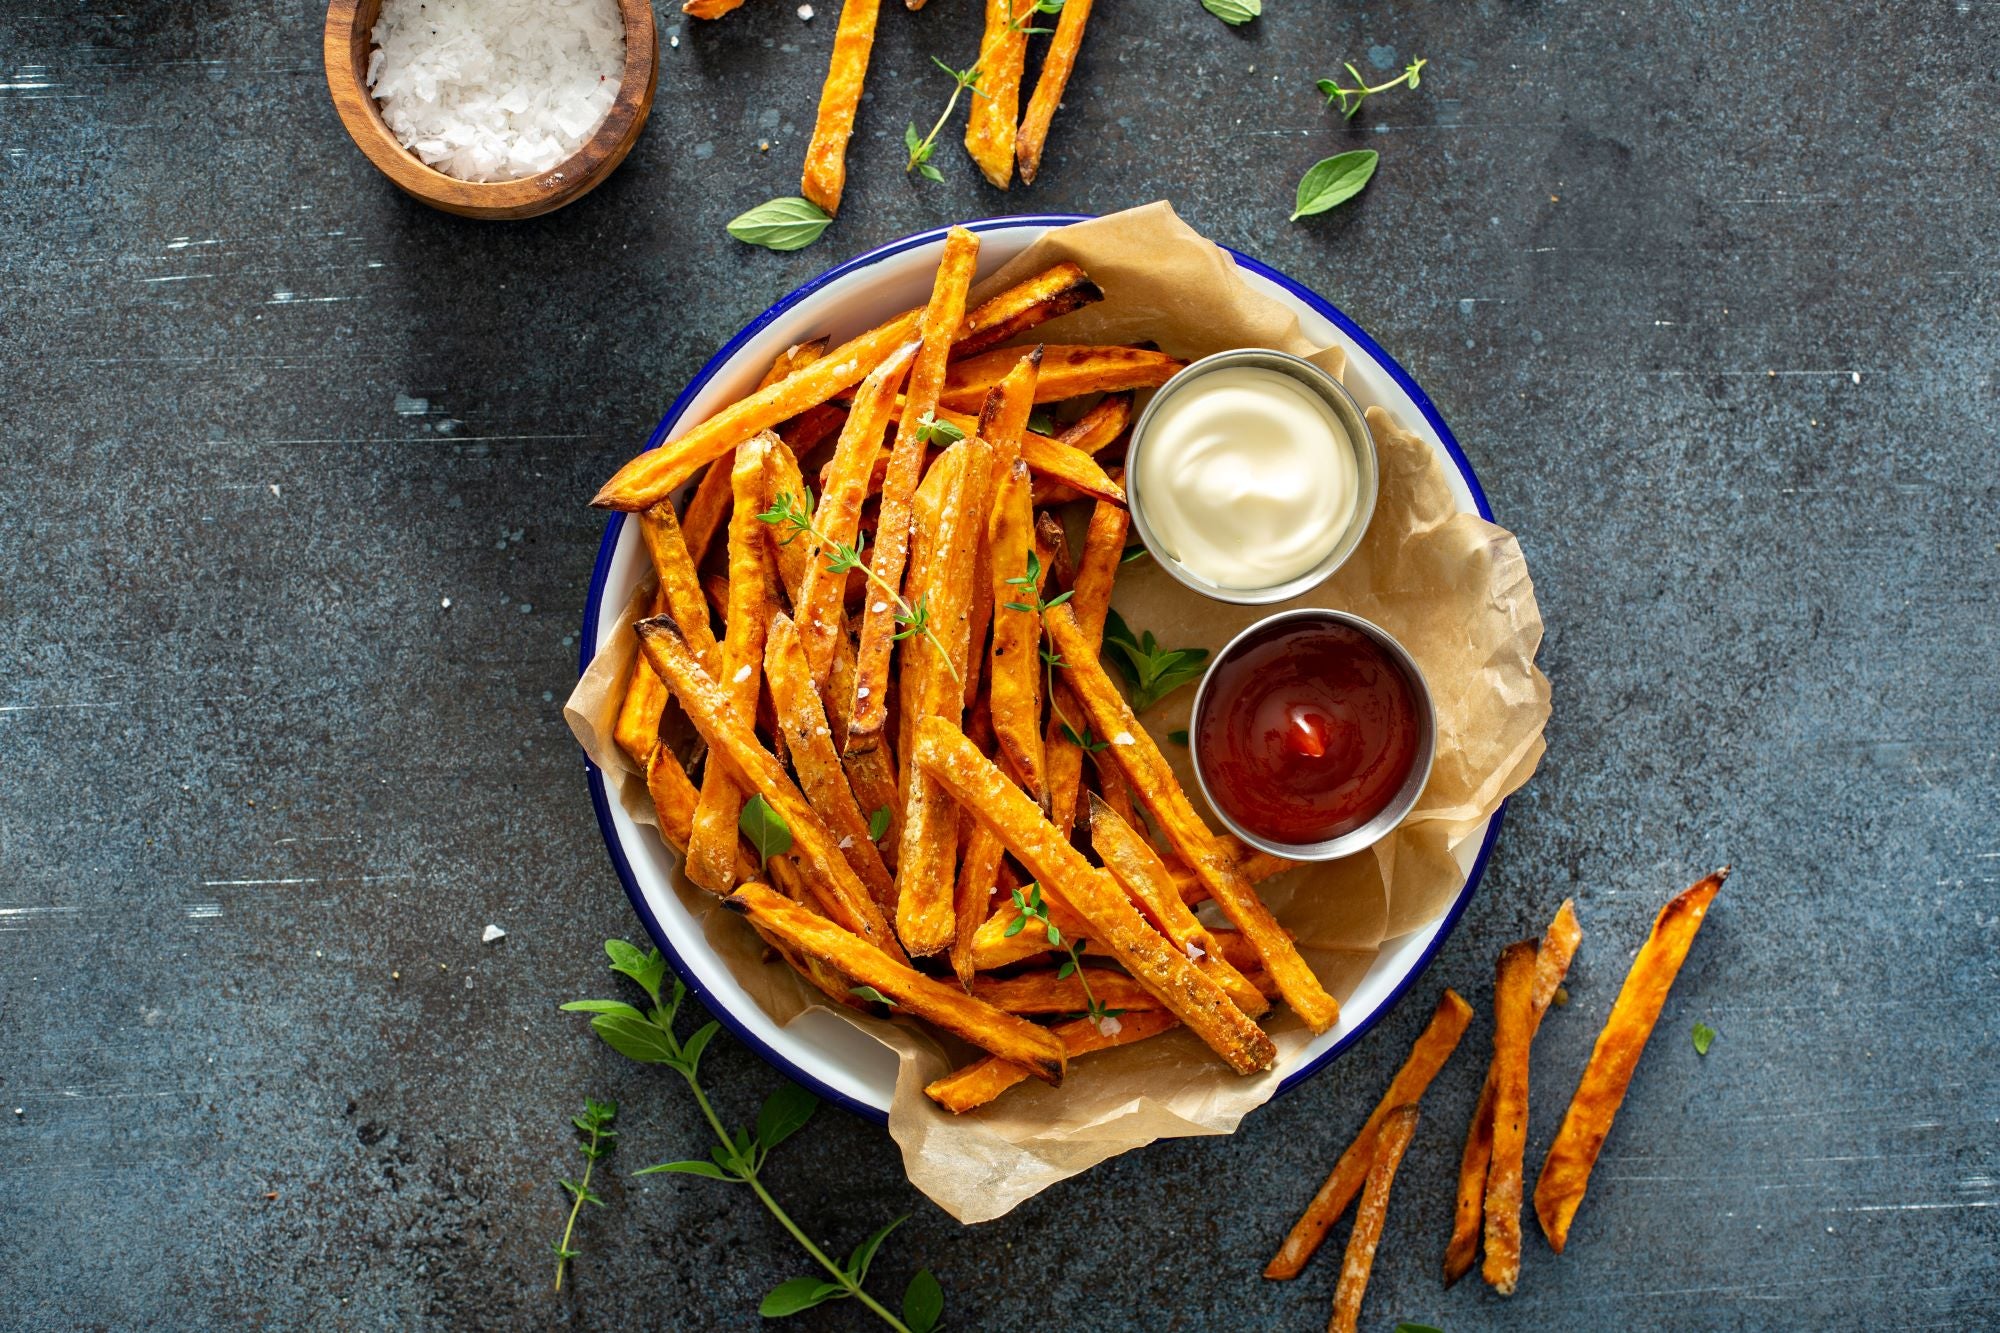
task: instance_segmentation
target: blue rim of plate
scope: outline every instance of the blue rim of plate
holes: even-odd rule
[[[887,1124],[887,1112],[839,1091],[800,1068],[753,1033],[727,1007],[711,1001],[646,902],[615,829],[603,772],[586,757],[584,764],[592,802],[609,856],[636,914],[690,993],[734,1036],[787,1077],[823,1098],[877,1124]],[[1039,214],[948,224],[886,243],[818,275],[771,306],[727,342],[682,390],[650,436],[646,449],[658,448],[688,403],[743,346],[790,309],[835,280],[897,254],[941,239],[955,224],[975,233],[1025,227],[1057,227],[1093,219],[1089,214]],[[1468,486],[1479,515],[1491,522],[1494,516],[1474,470],[1435,405],[1406,370],[1349,317],[1322,296],[1278,270],[1229,246],[1222,247],[1239,266],[1270,280],[1322,315],[1368,352],[1410,398],[1433,429]],[[1480,882],[1504,818],[1507,802],[1496,809],[1465,881],[1421,957],[1384,1000],[1356,1028],[1282,1080],[1273,1096],[1283,1095],[1322,1070],[1387,1016],[1428,968],[1454,930]],[[587,594],[578,668],[580,676],[593,657],[604,588],[626,516],[620,512],[608,520]]]

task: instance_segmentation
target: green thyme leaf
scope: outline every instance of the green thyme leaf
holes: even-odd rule
[[[728,233],[737,240],[779,252],[787,252],[802,249],[817,240],[832,220],[829,214],[804,197],[788,196],[774,199],[740,214],[726,225]]]
[[[1051,437],[1057,429],[1053,414],[1046,410],[1038,410],[1031,413],[1027,423],[1027,428],[1030,432]]]
[[[1692,1043],[1698,1055],[1705,1057],[1716,1035],[1716,1031],[1705,1023],[1696,1022],[1692,1030]]]
[[[1210,13],[1231,26],[1238,26],[1257,18],[1261,13],[1261,0],[1202,0],[1203,7]]]
[[[1443,1333],[1440,1329],[1431,1326],[1405,1322],[1400,1322],[1395,1328],[1394,1333]]]
[[[1374,174],[1380,155],[1373,150],[1353,150],[1324,159],[1308,170],[1298,185],[1295,207],[1290,220],[1326,212],[1358,194]]]
[[[621,1054],[640,1063],[673,1064],[679,1060],[669,1036],[648,1020],[631,1018],[615,1013],[598,1013],[591,1019],[591,1027],[605,1043]]]
[[[1125,547],[1120,560],[1121,565],[1135,562],[1148,556],[1150,552],[1141,542]]]
[[[1136,637],[1123,619],[1114,609],[1107,614],[1103,641],[1110,659],[1127,681],[1131,704],[1135,712],[1144,712],[1181,687],[1198,680],[1204,674],[1208,650],[1199,648],[1163,649],[1150,630]]]
[[[868,832],[871,841],[879,842],[886,834],[892,821],[892,812],[888,806],[884,805],[873,812],[868,818]]]
[[[893,1009],[897,1007],[895,1001],[879,992],[875,987],[864,985],[850,987],[850,993],[867,1001],[881,1004]]]
[[[942,447],[962,441],[966,436],[965,431],[949,421],[937,419],[932,413],[926,413],[917,423],[918,440],[929,446]]]
[[[772,855],[781,855],[789,851],[794,843],[792,833],[784,818],[758,793],[745,802],[739,816],[739,829],[757,850],[761,861],[766,864]]]

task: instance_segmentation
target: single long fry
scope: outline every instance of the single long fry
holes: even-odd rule
[[[1016,457],[992,505],[989,534],[992,550],[992,633],[989,688],[995,737],[1027,794],[1046,810],[1048,799],[1041,726],[1041,630],[1039,569],[1029,569],[1028,558],[1033,549],[1033,514],[1027,465]]]
[[[1364,1294],[1382,1231],[1394,1177],[1412,1138],[1418,1119],[1417,1106],[1407,1105],[1393,1111],[1382,1126],[1345,1253],[1328,1333],[1357,1333]]]
[[[1175,892],[1161,858],[1127,820],[1101,799],[1093,797],[1091,807],[1091,846],[1105,866],[1125,888],[1155,927],[1194,961],[1196,966],[1216,982],[1245,1013],[1255,1018],[1266,1012],[1270,1005],[1254,986],[1223,957],[1215,940]]]
[[[1066,1059],[1063,1040],[1047,1030],[981,1002],[952,986],[926,976],[857,935],[813,913],[764,885],[744,884],[724,904],[744,914],[800,952],[818,959],[858,984],[870,986],[902,1008],[1005,1059],[1052,1085],[1061,1083]]]
[[[950,963],[963,988],[972,989],[977,968],[976,949],[978,933],[998,888],[998,876],[1005,849],[990,830],[975,824],[970,834],[963,839],[964,849],[954,890],[954,936],[950,951]]]
[[[1473,1014],[1471,1007],[1454,991],[1448,989],[1441,995],[1430,1019],[1371,1115],[1332,1169],[1263,1272],[1267,1279],[1295,1278],[1363,1185],[1383,1124],[1400,1106],[1415,1105],[1457,1046]]]
[[[1221,988],[1192,966],[1187,957],[1150,927],[1108,873],[1090,866],[1044,819],[1037,808],[969,740],[941,719],[929,718],[919,727],[916,763],[997,836],[1040,883],[1047,897],[1059,899],[1088,923],[1089,937],[1106,945],[1122,965],[1241,1074],[1267,1068],[1276,1056],[1272,1040],[1233,1004]]]
[[[672,615],[705,670],[716,676],[720,674],[720,651],[711,626],[708,608],[690,548],[669,504],[656,505],[640,516],[640,533],[659,583],[663,603],[661,611]]]
[[[1494,1008],[1494,1033],[1491,1075],[1495,1086],[1493,1139],[1484,1200],[1484,1279],[1502,1296],[1514,1294],[1519,1276],[1521,1260],[1521,1230],[1522,1170],[1528,1106],[1528,1057],[1531,1032],[1531,1005],[1536,947],[1530,940],[1507,945],[1497,963]]]
[[[1004,902],[977,927],[972,948],[975,971],[988,971],[1007,966],[1053,951],[1060,952],[1059,947],[1050,945],[1040,930],[1021,929],[1010,936],[1007,932],[1018,912],[1009,900]],[[1046,904],[1050,921],[1057,926],[1065,939],[1083,939],[1088,953],[1108,953],[1109,949],[1093,936],[1089,924],[1059,900],[1051,900]]]
[[[1094,392],[1158,387],[1187,363],[1158,351],[1124,346],[1060,345],[1047,345],[1035,395],[1038,403],[1055,402]],[[983,401],[990,389],[1010,370],[1018,354],[1012,349],[1003,348],[953,362],[939,401],[955,410],[969,410]]]
[[[856,800],[833,745],[830,732],[794,622],[780,612],[771,619],[765,650],[765,671],[778,716],[778,722],[787,739],[794,769],[809,803],[839,838],[838,848],[886,913],[894,899],[894,881],[868,831],[868,823]]]
[[[797,539],[810,545],[812,554],[795,608],[802,641],[822,697],[828,697],[836,642],[845,637],[844,596],[848,574],[829,569],[834,548],[854,545],[868,487],[869,471],[888,425],[898,391],[920,344],[913,339],[867,376],[857,394],[824,479],[823,492],[813,515],[816,536]]]
[[[1076,61],[1092,6],[1092,0],[1067,0],[1059,17],[1054,34],[1045,52],[1036,85],[1018,131],[1016,157],[1023,184],[1032,184],[1038,173],[1047,135],[1054,115],[1060,105]]]
[[[1009,188],[1014,166],[1020,87],[1024,73],[1028,33],[1035,9],[1034,0],[986,0],[984,33],[978,61],[979,81],[968,117],[965,139],[967,151],[988,181],[1001,191]]]
[[[766,523],[763,534],[769,545],[769,562],[791,603],[797,606],[810,566],[814,563],[812,544],[788,530]],[[781,439],[768,439],[763,450],[762,487],[760,512],[769,510],[782,496],[802,504],[805,496],[805,485],[795,454]]]
[[[1123,972],[1103,967],[1087,967],[1060,978],[1054,969],[1038,969],[1003,978],[978,977],[970,987],[972,995],[1008,1012],[1022,1015],[1075,1014],[1086,1011],[1092,996],[1104,1007],[1128,1012],[1160,1010],[1164,1007],[1158,997]]]
[[[1072,607],[1052,607],[1044,621],[1064,664],[1063,676],[1098,736],[1111,742],[1106,752],[1115,758],[1179,857],[1204,881],[1216,903],[1255,949],[1295,1012],[1315,1033],[1327,1030],[1338,1019],[1338,1003],[1326,992],[1227,852],[1198,816],[1161,753],[1110,679]]]
[[[1093,457],[1100,455],[1116,441],[1123,437],[1131,419],[1132,396],[1128,393],[1107,395],[1057,437],[1058,443]],[[1037,506],[1050,506],[1084,499],[1083,493],[1061,482],[1043,480],[1035,489]],[[1113,480],[1122,482],[1122,474]]]
[[[974,593],[971,576],[991,472],[991,451],[976,438],[954,444],[932,469],[942,479],[938,519],[930,535],[932,552],[926,585],[917,593],[930,629],[909,642],[904,655],[905,678],[915,673],[915,727],[935,722],[956,731],[962,712],[962,686],[968,653],[969,609]],[[896,928],[905,947],[916,956],[948,949],[957,935],[954,896],[958,814],[940,783],[912,763],[906,793],[896,881]]]
[[[691,561],[698,568],[704,559],[710,543],[729,512],[732,498],[729,465],[719,460],[705,470],[686,506],[682,523],[683,533]],[[821,337],[790,346],[775,358],[756,387],[760,392],[825,356],[829,340]]]
[[[747,727],[752,724],[761,691],[760,669],[768,622],[775,609],[765,527],[756,516],[761,508],[767,450],[777,442],[766,433],[740,445],[732,470],[733,505],[729,535],[730,581],[720,676],[734,715]],[[689,880],[718,894],[727,893],[735,881],[735,857],[743,795],[726,764],[706,765],[685,870]]]
[[[1125,502],[1125,490],[1089,455],[1057,440],[1034,432],[1023,432],[1021,439],[1021,456],[1038,478],[1066,485],[1082,494],[1122,506]],[[976,417],[942,404],[936,411],[935,418],[970,432],[976,430]]]
[[[659,726],[670,694],[641,654],[634,660],[613,730],[613,738],[619,749],[643,770],[652,749],[657,745]],[[651,614],[659,614],[665,611],[664,594],[656,591]]]
[[[1589,1176],[1674,980],[1714,898],[1730,872],[1725,865],[1664,905],[1631,967],[1540,1171],[1534,1194],[1535,1209],[1549,1243],[1558,1255],[1563,1251],[1572,1220],[1586,1190]]]
[[[829,68],[822,90],[815,127],[805,155],[801,194],[830,215],[838,213],[846,175],[845,153],[854,126],[876,30],[881,0],[845,0],[836,30]]]
[[[1103,299],[1103,293],[1074,262],[1064,261],[989,299],[970,312],[952,355],[957,358],[975,355],[1001,345],[1045,323]]]
[[[1179,1026],[1179,1021],[1164,1010],[1128,1013],[1099,1024],[1087,1018],[1075,1019],[1046,1029],[1061,1041],[1069,1058],[1148,1039]],[[988,1103],[1029,1076],[1029,1071],[997,1057],[987,1057],[928,1084],[925,1094],[953,1114],[963,1114]]]
[[[978,435],[994,451],[995,463],[991,486],[992,510],[978,554],[975,587],[983,590],[996,587],[993,545],[1003,535],[1021,544],[1020,551],[1009,551],[1009,560],[1020,557],[1023,571],[1032,531],[1032,516],[1012,512],[1022,506],[1031,506],[1031,488],[1024,480],[1015,499],[1012,475],[1033,406],[1034,381],[1042,350],[1038,347],[1026,353],[988,395],[980,413]],[[975,650],[972,667],[964,680],[966,707],[976,697],[986,655],[976,651],[985,644],[989,625],[995,621],[1000,603],[1023,601],[1021,597],[980,596],[975,599],[969,641]],[[1031,782],[1030,790],[1039,798],[1039,746],[1034,753],[1016,764],[1016,774]],[[1000,701],[1003,708],[1019,710],[1019,698],[1011,692]],[[1004,720],[1012,724],[1018,720],[1011,713]]]
[[[690,17],[707,20],[718,19],[740,7],[746,0],[684,0],[681,11]]]
[[[1086,532],[1082,555],[1077,564],[1071,605],[1093,658],[1100,651],[1113,585],[1122,562],[1124,545],[1129,526],[1129,514],[1120,506],[1100,501],[1094,508]],[[1080,733],[1086,725],[1067,682],[1057,681],[1045,735],[1052,822],[1067,835],[1073,829],[1082,786],[1082,749],[1064,730],[1065,720]]]
[[[1453,1234],[1447,1247],[1444,1265],[1445,1286],[1450,1286],[1469,1271],[1477,1253],[1482,1221],[1486,1178],[1491,1157],[1496,1087],[1490,1065],[1469,1129],[1461,1161]],[[1582,937],[1571,900],[1564,901],[1552,920],[1537,951],[1530,1001],[1530,1041],[1535,1033],[1567,971]]]
[[[925,455],[924,423],[931,417],[953,335],[962,323],[966,293],[977,261],[978,239],[963,228],[953,228],[947,236],[929,305],[921,318],[922,344],[913,363],[884,484],[874,548],[868,559],[869,585],[858,653],[855,698],[843,751],[851,756],[882,745],[888,699],[889,669],[898,625],[892,594],[902,587],[909,546],[913,505]]]
[[[644,651],[709,746],[711,763],[720,755],[771,806],[792,832],[794,852],[816,898],[832,920],[894,956],[902,956],[884,915],[837,848],[837,840],[770,752],[762,747],[748,722],[736,716],[728,693],[703,671],[671,618],[661,617],[639,622],[637,628]]]

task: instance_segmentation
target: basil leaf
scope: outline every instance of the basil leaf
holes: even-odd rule
[[[801,1277],[788,1280],[766,1294],[759,1306],[759,1315],[769,1318],[785,1317],[814,1307],[828,1300],[845,1294],[844,1288],[815,1277]]]
[[[1202,0],[1203,7],[1210,13],[1231,26],[1237,26],[1256,18],[1261,14],[1261,0]]]
[[[907,1286],[902,1301],[903,1321],[913,1333],[932,1333],[942,1313],[944,1300],[941,1286],[928,1269],[918,1271]]]
[[[819,1098],[813,1093],[789,1082],[766,1099],[758,1115],[756,1134],[759,1143],[767,1152],[794,1134],[807,1123],[819,1105]]]
[[[896,1001],[882,994],[875,987],[864,985],[850,987],[850,993],[870,1002],[881,1004],[893,1009],[897,1007]]]
[[[1697,1022],[1692,1029],[1692,1043],[1698,1055],[1705,1057],[1714,1039],[1717,1034],[1715,1030],[1704,1023]]]
[[[698,1175],[706,1178],[728,1180],[733,1178],[713,1163],[693,1160],[685,1160],[660,1164],[642,1169],[633,1174],[638,1175],[665,1173],[677,1173]]]
[[[737,240],[779,252],[788,252],[804,248],[818,239],[832,220],[829,214],[803,197],[789,196],[775,199],[742,213],[727,224],[727,232]]]
[[[758,793],[745,802],[739,816],[739,829],[757,850],[762,862],[767,863],[770,857],[788,852],[794,843],[792,833],[784,818]]]
[[[868,820],[868,831],[870,840],[878,842],[887,834],[892,818],[891,809],[886,805],[872,812]]]
[[[1373,150],[1354,150],[1322,160],[1307,171],[1298,185],[1295,208],[1290,220],[1325,212],[1353,197],[1369,182],[1379,161],[1379,154]]]

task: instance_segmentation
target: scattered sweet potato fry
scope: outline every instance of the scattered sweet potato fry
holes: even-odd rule
[[[920,320],[922,344],[911,367],[895,443],[885,478],[874,547],[867,560],[870,582],[858,651],[855,699],[843,752],[852,755],[879,747],[885,739],[890,663],[898,628],[891,593],[902,587],[909,550],[913,506],[926,452],[923,424],[932,417],[952,338],[963,319],[965,299],[977,261],[978,239],[963,228],[953,228],[945,243],[930,302]]]
[[[1730,871],[1724,866],[1669,901],[1662,909],[1632,965],[1543,1164],[1534,1193],[1535,1211],[1552,1249],[1561,1254],[1592,1169],[1670,989],[1710,905]]]
[[[1087,1011],[1089,995],[1105,1007],[1130,1012],[1163,1009],[1160,1000],[1128,975],[1110,968],[1086,966],[1081,973],[1059,978],[1055,970],[1042,968],[1003,978],[979,977],[970,986],[971,994],[1005,1011],[1022,1015],[1075,1014]]]
[[[756,516],[761,507],[766,453],[777,441],[764,433],[739,446],[732,471],[733,505],[729,536],[730,584],[720,678],[734,714],[747,728],[752,723],[761,692],[760,669],[768,621],[776,609],[765,528]],[[734,881],[734,852],[739,836],[738,822],[744,797],[726,763],[705,765],[685,872],[691,881],[718,894],[727,893]]]
[[[1164,353],[1135,347],[1050,344],[1046,347],[1036,390],[1037,403],[1056,402],[1090,393],[1158,387],[1187,363]],[[1003,348],[953,362],[939,401],[956,410],[971,410],[981,403],[994,384],[1011,369],[1018,354],[1012,349]]]
[[[1047,135],[1054,115],[1061,102],[1078,54],[1093,0],[1066,0],[1045,53],[1036,85],[1018,131],[1015,154],[1023,184],[1032,184],[1038,173]]]
[[[1400,1106],[1415,1105],[1456,1047],[1472,1017],[1472,1008],[1454,991],[1447,989],[1441,996],[1431,1018],[1370,1117],[1332,1169],[1263,1272],[1266,1279],[1287,1279],[1296,1277],[1364,1183],[1383,1124]]]
[[[1291,1007],[1314,1032],[1326,1031],[1338,1018],[1338,1004],[1320,984],[1291,941],[1195,811],[1167,763],[1105,671],[1097,653],[1069,605],[1051,608],[1044,622],[1064,663],[1063,676],[1098,736],[1109,741],[1108,751],[1126,772],[1137,795],[1153,815],[1171,846],[1205,883],[1218,906],[1257,951]]]
[[[965,143],[968,152],[990,184],[1003,191],[1010,186],[1014,165],[1020,90],[1024,72],[1029,27],[1034,9],[1033,0],[985,0],[985,28],[978,61],[979,84],[968,115]]]
[[[1268,1067],[1276,1055],[1269,1037],[1232,1003],[1228,996],[1146,923],[1108,873],[1093,867],[1050,826],[1037,808],[967,738],[939,718],[928,718],[919,727],[916,763],[980,820],[1039,881],[1047,896],[1060,900],[1088,923],[1089,935],[1109,947],[1120,962],[1238,1072],[1247,1073]]]
[[[1027,1069],[991,1055],[929,1084],[924,1091],[939,1105],[958,1115],[985,1105],[1031,1075]],[[1087,1018],[1075,1019],[1046,1029],[1060,1040],[1069,1058],[1144,1040],[1179,1026],[1179,1021],[1164,1010],[1130,1013],[1098,1024]]]
[[[800,952],[816,958],[858,984],[870,986],[899,1006],[1021,1067],[1024,1073],[1058,1085],[1065,1071],[1064,1041],[1049,1030],[1004,1013],[950,985],[933,980],[854,933],[806,909],[764,885],[749,882],[725,899],[725,903]]]
[[[1380,1130],[1338,1281],[1329,1333],[1357,1333],[1364,1293],[1383,1228],[1393,1179],[1415,1131],[1419,1113],[1413,1104],[1398,1108],[1389,1115]]]
[[[1045,323],[1103,299],[1103,293],[1074,262],[1064,261],[985,301],[968,314],[952,353],[954,359],[971,356],[995,348]]]
[[[880,0],[844,0],[834,39],[828,72],[822,89],[814,131],[806,152],[800,193],[830,215],[838,213],[846,177],[845,154],[861,98],[879,15]]]
[[[746,0],[684,0],[681,11],[690,17],[706,20],[718,19],[740,7]]]
[[[1482,1223],[1486,1177],[1491,1157],[1495,1091],[1494,1074],[1490,1066],[1469,1129],[1461,1162],[1453,1233],[1448,1244],[1444,1265],[1445,1286],[1450,1286],[1469,1271],[1477,1252]],[[1530,1001],[1530,1041],[1567,972],[1581,937],[1572,902],[1566,899],[1550,924],[1537,951]]]
[[[968,655],[969,605],[976,593],[971,576],[975,546],[981,531],[992,467],[990,450],[978,439],[966,439],[949,448],[932,470],[942,478],[938,517],[932,529],[933,552],[926,581],[912,604],[922,603],[931,630],[906,641],[904,677],[917,679],[915,727],[935,722],[956,734],[962,711],[962,685]],[[956,937],[954,892],[957,851],[957,811],[936,778],[912,763],[905,798],[903,830],[898,852],[896,928],[900,939],[911,954],[924,955],[948,949]]]
[[[765,673],[777,712],[778,723],[786,737],[794,769],[809,803],[839,839],[837,847],[886,913],[895,901],[894,881],[868,831],[868,820],[858,805],[832,742],[831,735],[794,622],[780,612],[771,618],[765,649]]]
[[[766,800],[793,833],[793,852],[807,876],[808,886],[832,920],[897,958],[903,956],[883,914],[837,848],[837,840],[770,752],[762,747],[748,722],[737,716],[728,693],[703,671],[671,618],[656,617],[636,625],[643,650],[709,746],[711,764],[720,757]]]
[[[1521,1233],[1522,1171],[1528,1108],[1528,1057],[1531,1032],[1531,1004],[1536,948],[1531,940],[1507,945],[1497,964],[1494,1006],[1494,1038],[1491,1074],[1495,1088],[1491,1158],[1488,1166],[1484,1207],[1484,1259],[1481,1276],[1502,1296],[1512,1295],[1517,1286],[1521,1262]]]

